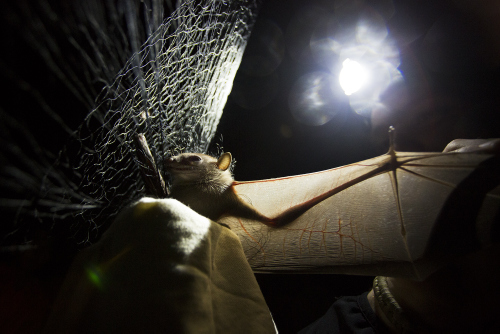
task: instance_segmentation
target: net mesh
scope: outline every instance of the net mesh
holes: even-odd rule
[[[0,155],[2,192],[1,208],[10,212],[3,224],[4,243],[20,243],[19,235],[28,243],[28,230],[36,224],[70,231],[79,243],[92,242],[123,207],[146,193],[145,184],[141,176],[141,161],[138,157],[137,134],[143,134],[159,172],[163,174],[163,160],[166,155],[184,151],[205,152],[215,133],[258,8],[257,1],[220,1],[216,0],[165,2],[152,0],[138,2],[130,0],[106,1],[85,1],[68,4],[42,1],[34,7],[20,1],[8,8],[9,22],[19,30],[23,40],[36,52],[50,73],[61,83],[63,94],[72,95],[77,103],[70,108],[82,110],[79,126],[71,127],[79,113],[51,100],[42,82],[26,80],[6,62],[2,61],[3,72],[19,90],[24,86],[37,105],[36,116],[29,114],[29,118],[41,119],[50,123],[37,131],[27,127],[17,109],[5,104],[1,107],[2,130]],[[68,140],[60,149],[51,150],[41,137],[54,137],[54,143],[64,142],[62,132]]]

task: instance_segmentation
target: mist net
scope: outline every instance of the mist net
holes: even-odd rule
[[[2,221],[3,245],[28,242],[39,229],[58,230],[71,235],[80,243],[92,242],[123,207],[146,194],[147,190],[141,174],[144,164],[137,141],[138,135],[142,134],[160,175],[163,174],[163,160],[166,155],[184,151],[205,152],[215,133],[257,11],[257,0],[240,0],[226,1],[212,0],[175,2],[150,0],[55,2],[42,1],[34,5],[20,1],[4,7],[5,19],[15,37],[3,35],[16,46],[8,50],[2,62],[2,73],[10,81],[11,99],[3,99],[0,111],[1,208],[9,219]],[[31,54],[37,72],[24,60],[18,58],[21,51]],[[21,107],[24,96],[33,103],[28,107]]]

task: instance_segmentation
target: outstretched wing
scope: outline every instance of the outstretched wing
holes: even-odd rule
[[[239,236],[250,264],[256,272],[279,272],[296,271],[345,273],[352,274],[407,276],[422,279],[436,269],[448,255],[456,255],[461,250],[460,242],[481,239],[484,245],[491,241],[491,230],[495,229],[494,223],[498,218],[500,203],[500,169],[499,160],[489,155],[469,153],[410,153],[396,152],[346,166],[315,173],[276,179],[235,183],[234,188],[241,199],[249,203],[259,212],[272,220],[290,210],[301,211],[294,218],[274,225],[235,217],[224,217],[219,221],[228,225]],[[466,236],[453,228],[454,224],[467,231],[478,231]],[[480,242],[469,246],[469,251],[482,246]],[[447,248],[441,247],[443,243],[452,245]],[[447,238],[448,229],[454,230]],[[457,218],[456,212],[463,212]]]

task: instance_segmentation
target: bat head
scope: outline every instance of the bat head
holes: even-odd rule
[[[185,153],[166,159],[165,164],[166,169],[173,179],[173,187],[182,185],[205,184],[228,187],[233,181],[229,168],[231,164],[232,158],[231,153],[225,152],[217,159],[208,155],[197,153]]]

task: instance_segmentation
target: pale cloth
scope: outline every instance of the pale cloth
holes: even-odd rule
[[[81,252],[72,265],[62,287],[44,332],[51,333],[68,332],[95,333],[272,333],[276,332],[272,318],[252,271],[245,257],[239,240],[235,234],[230,230],[199,215],[176,200],[144,198],[120,214],[99,242]]]

